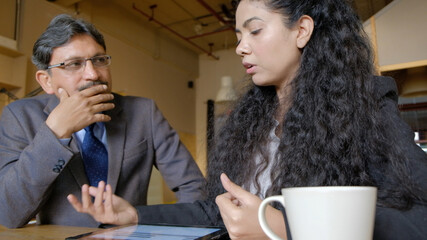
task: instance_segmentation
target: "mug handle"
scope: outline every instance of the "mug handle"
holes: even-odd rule
[[[265,218],[265,214],[266,208],[270,202],[274,202],[275,201],[280,202],[285,207],[285,203],[284,199],[282,195],[278,195],[276,196],[272,196],[267,198],[262,201],[259,207],[258,212],[258,217],[261,227],[265,233],[268,237],[274,240],[282,240],[281,238],[274,233],[268,225],[266,220]]]

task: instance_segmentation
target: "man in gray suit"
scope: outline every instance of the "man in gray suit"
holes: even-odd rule
[[[21,227],[36,215],[38,224],[51,224],[95,227],[99,225],[91,216],[77,213],[67,201],[67,195],[72,194],[81,197],[81,186],[89,183],[96,186],[98,182],[111,184],[113,192],[135,205],[146,205],[148,185],[153,165],[158,168],[167,184],[175,193],[180,202],[190,202],[204,198],[203,188],[205,181],[198,167],[174,131],[160,112],[152,100],[138,97],[122,96],[111,93],[112,81],[109,69],[111,58],[106,52],[106,46],[102,35],[90,23],[64,15],[59,15],[53,19],[48,27],[34,45],[32,60],[37,67],[36,79],[47,94],[14,102],[4,108],[0,121],[0,224],[9,227]],[[93,135],[89,134],[88,125],[93,130],[98,150],[86,151],[86,136]],[[84,151],[96,156],[91,160]]]

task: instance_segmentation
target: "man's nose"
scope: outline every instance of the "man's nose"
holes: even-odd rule
[[[85,79],[92,80],[98,80],[99,75],[97,69],[98,68],[95,68],[91,60],[89,59],[88,58],[85,62],[85,65],[83,71],[83,76]]]

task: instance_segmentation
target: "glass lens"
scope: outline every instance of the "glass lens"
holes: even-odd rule
[[[94,67],[101,67],[108,66],[111,62],[111,57],[108,55],[100,55],[102,56],[97,56],[90,58],[85,59],[83,58],[79,58],[67,60],[60,64],[51,66],[48,68],[57,67],[61,67],[68,71],[78,71],[84,68],[86,64],[86,61],[90,60],[92,63]]]
[[[64,62],[64,69],[72,71],[76,71],[81,69],[85,64],[85,59],[71,59],[73,60],[68,60]]]
[[[94,66],[100,67],[102,66],[106,66],[110,64],[110,56],[106,55],[102,55],[104,56],[96,56],[91,58],[91,60]]]

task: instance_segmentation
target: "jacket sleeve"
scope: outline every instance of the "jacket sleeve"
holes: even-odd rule
[[[379,87],[381,97],[381,112],[382,120],[386,125],[386,129],[390,129],[387,136],[395,143],[395,147],[399,147],[403,153],[405,153],[409,161],[408,164],[412,179],[418,188],[421,199],[427,200],[427,154],[415,143],[413,130],[409,126],[401,117],[397,104],[398,97],[394,79],[382,77],[381,81],[377,81],[383,85]],[[422,201],[417,201],[411,209],[407,210],[400,210],[392,208],[377,207],[374,232],[374,240],[415,239],[427,239],[427,209],[426,202]]]
[[[374,233],[374,240],[405,240],[409,239],[414,240],[422,240],[427,239],[427,206],[419,204],[415,204],[411,209],[407,210],[400,210],[391,208],[387,208],[377,207],[376,211],[376,215]]]
[[[205,187],[205,180],[198,166],[186,148],[181,142],[177,133],[169,124],[155,104],[153,102],[152,107],[152,128],[153,142],[155,150],[155,163],[169,188],[174,192],[178,199],[178,202],[193,202],[197,200],[203,200],[205,197],[204,185]]]
[[[72,151],[63,146],[43,121],[36,127],[34,127],[34,131],[28,129],[27,123],[32,121],[31,117],[24,119],[20,110],[13,111],[9,106],[4,107],[0,121],[0,212],[0,224],[10,228],[20,227],[26,224],[29,220],[35,216],[49,195],[49,188],[64,168],[73,155]]]

